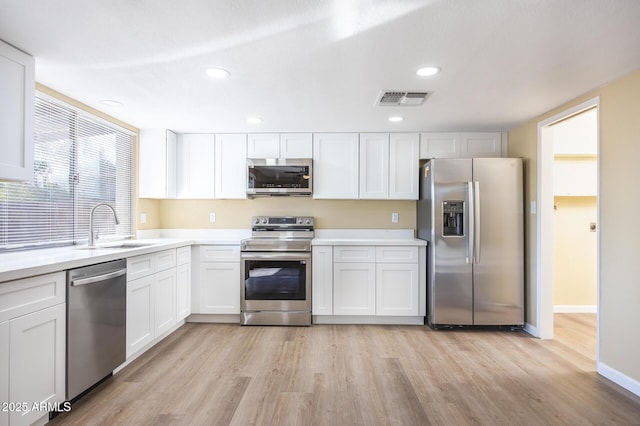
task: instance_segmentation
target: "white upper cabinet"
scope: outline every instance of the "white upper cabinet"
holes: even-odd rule
[[[421,133],[420,138],[420,159],[441,158],[452,158],[459,157],[460,147],[459,133]]]
[[[481,157],[500,157],[502,154],[502,148],[501,133],[494,132],[494,133],[460,133],[461,144],[460,157],[472,157],[476,158]]]
[[[33,139],[33,126],[35,90],[35,63],[34,58],[1,41],[0,42],[0,142],[0,181],[5,180],[28,181],[33,179],[34,144]]]
[[[395,199],[414,200],[418,198],[418,175],[417,171],[419,164],[419,133],[361,133],[360,138],[360,178],[359,195],[361,199]]]
[[[247,156],[247,134],[215,134],[215,194],[216,198],[229,199],[242,199],[246,198],[247,172],[246,160]]]
[[[169,130],[163,129],[145,129],[140,131],[139,150],[139,198],[176,198],[176,157],[177,137],[175,133]]]
[[[259,159],[264,158],[311,158],[313,154],[312,143],[312,135],[309,133],[284,133],[280,134],[274,133],[263,133],[259,134],[249,134],[247,138],[247,158]]]
[[[280,158],[280,149],[279,134],[275,133],[262,133],[258,134],[247,134],[247,158],[257,159],[274,158]]]
[[[360,155],[360,160],[359,164],[360,168],[359,195],[361,199],[389,199],[389,133],[361,133],[359,149]]]
[[[313,157],[313,150],[312,133],[282,133],[280,136],[280,158],[295,158],[308,159]]]
[[[389,141],[389,199],[406,200],[417,200],[419,195],[418,185],[419,185],[419,133],[391,133]]]
[[[317,199],[357,199],[359,190],[359,142],[357,133],[320,133],[313,135],[313,176],[314,182],[313,197]]]
[[[498,157],[502,156],[502,136],[500,132],[459,133],[430,133],[421,133],[420,138],[420,159],[441,158],[476,157]]]
[[[179,134],[177,140],[177,163],[176,167],[177,179],[177,198],[205,199],[210,199],[214,198],[215,190],[214,181],[215,183],[214,163],[215,153],[215,138],[213,134]]]

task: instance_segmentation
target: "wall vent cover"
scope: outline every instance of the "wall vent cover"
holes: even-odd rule
[[[422,105],[429,94],[428,92],[389,91],[382,91],[378,97],[375,105],[382,106],[417,106]]]

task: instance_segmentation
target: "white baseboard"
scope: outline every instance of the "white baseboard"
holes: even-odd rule
[[[601,362],[597,362],[597,372],[608,379],[638,396],[640,396],[640,382],[632,378],[627,376],[615,369]]]
[[[553,310],[554,313],[597,313],[597,305],[554,305]]]
[[[539,338],[540,336],[539,330],[534,326],[529,323],[525,323],[523,330],[534,337]]]

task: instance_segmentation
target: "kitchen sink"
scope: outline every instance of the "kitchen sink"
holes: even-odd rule
[[[139,248],[151,246],[157,244],[155,243],[129,242],[122,242],[124,243],[110,244],[106,245],[88,246],[79,246],[75,248],[80,249],[95,250],[98,249],[126,249]]]

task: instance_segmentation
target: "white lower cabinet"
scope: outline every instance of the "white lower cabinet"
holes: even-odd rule
[[[176,323],[176,268],[172,268],[155,274],[154,290],[155,310],[154,322],[155,326],[154,331],[154,337],[158,337],[172,328]]]
[[[200,300],[200,307],[197,313],[210,314],[240,314],[240,262],[204,262],[199,267],[200,274],[199,279],[202,292]]]
[[[4,322],[0,323],[0,402],[9,402],[9,375],[10,371],[9,358],[10,328],[9,320]],[[8,410],[0,410],[0,426],[7,426],[9,423],[9,414]]]
[[[375,301],[376,294],[375,279],[375,263],[334,263],[334,308],[333,310],[335,315],[375,315],[376,306]]]
[[[127,358],[134,354],[152,342],[154,338],[154,312],[155,308],[154,281],[154,276],[150,275],[127,283],[127,316],[126,331],[127,347],[126,354]]]
[[[312,315],[333,315],[333,247],[329,246],[314,246],[312,249]]]
[[[420,250],[417,246],[401,245],[369,246],[360,245],[350,246],[314,246],[312,252],[313,259],[312,296],[312,314],[318,316],[344,315],[363,316],[416,317],[422,316],[420,299],[424,296],[424,291],[421,287],[421,273],[424,279],[425,272],[420,270],[427,258],[420,260]]]
[[[25,410],[11,410],[9,416],[9,422],[11,426],[31,424],[48,413],[47,404],[51,404],[64,401],[65,393],[65,362],[66,304],[61,304],[10,320],[9,359],[9,401],[15,403],[28,403],[29,407]],[[31,409],[42,404],[43,409]]]
[[[11,405],[0,411],[0,425],[28,425],[48,418],[49,407],[65,402],[66,308],[65,298],[66,278],[64,271],[4,283],[0,284],[0,401]]]
[[[240,246],[232,246],[202,245],[194,249],[194,260],[193,264],[196,271],[193,276],[195,281],[192,287],[192,314],[240,314],[240,285],[241,281],[240,270]]]
[[[419,284],[418,275],[419,269],[417,263],[411,264],[380,263],[376,265],[376,315],[403,316],[419,316]]]
[[[149,254],[127,258],[127,322],[126,329],[127,349],[126,354],[127,358],[137,353],[172,329],[178,322],[177,314],[178,310],[177,293],[177,270],[176,265],[177,253],[176,249],[171,249]]]
[[[178,265],[176,269],[176,317],[178,321],[182,320],[189,316],[191,312],[191,264],[184,264],[182,265]]]

